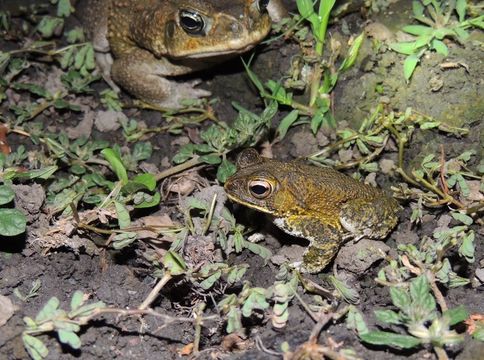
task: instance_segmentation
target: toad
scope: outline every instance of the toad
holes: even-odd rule
[[[302,263],[296,264],[302,272],[316,273],[322,271],[333,258],[344,241],[351,239],[359,239],[364,237],[382,239],[391,231],[398,221],[397,212],[400,207],[396,200],[386,195],[383,191],[358,181],[331,168],[312,166],[298,160],[285,162],[260,156],[255,149],[250,148],[242,151],[237,160],[237,172],[225,182],[225,191],[231,200],[257,210],[271,215],[275,224],[289,234],[307,239],[310,243],[303,255]]]
[[[260,42],[270,32],[271,18],[278,20],[285,15],[285,10],[279,0],[241,0],[197,0],[193,1],[151,0],[85,0],[77,7],[85,29],[92,41],[96,52],[96,60],[105,79],[115,90],[119,91],[117,84],[136,97],[146,102],[164,107],[175,108],[180,106],[180,100],[188,98],[198,98],[210,95],[206,90],[194,88],[198,81],[177,82],[171,78],[203,69],[250,49]]]

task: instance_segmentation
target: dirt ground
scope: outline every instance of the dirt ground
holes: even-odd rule
[[[329,28],[330,37],[345,43],[349,34],[367,33],[354,67],[341,77],[333,93],[333,112],[339,130],[349,126],[356,129],[380,102],[395,112],[404,112],[408,107],[451,126],[469,129],[467,136],[457,136],[436,130],[415,130],[405,152],[404,163],[411,169],[430,153],[450,159],[472,149],[476,153],[466,165],[472,170],[477,168],[484,152],[482,32],[475,30],[465,45],[448,41],[449,55],[445,57],[430,51],[425,55],[408,85],[403,76],[403,56],[388,50],[375,51],[373,39],[394,35],[404,25],[410,23],[410,2],[399,1],[377,13],[350,12]],[[106,240],[105,236],[84,231],[73,231],[69,240],[61,246],[50,247],[40,241],[59,216],[49,217],[44,202],[49,181],[15,182],[16,204],[29,216],[26,234],[0,239],[0,293],[15,305],[14,313],[0,329],[0,360],[29,359],[22,341],[25,316],[34,317],[50,298],[57,297],[66,309],[76,289],[90,295],[90,301],[100,301],[121,309],[134,308],[144,301],[157,282],[150,262],[142,256],[144,248],[135,244],[120,250],[98,245]],[[209,304],[204,316],[217,315],[215,302],[220,300],[221,290],[201,293],[186,280],[176,278],[167,284],[153,303],[153,309],[175,319],[172,323],[161,317],[102,315],[83,326],[79,334],[83,346],[78,350],[62,344],[53,332],[39,336],[49,350],[48,359],[178,359],[190,357],[200,359],[281,359],[281,344],[287,342],[292,350],[308,341],[315,324],[297,298],[290,301],[287,325],[278,330],[273,327],[267,311],[243,320],[244,329],[235,340],[227,336],[224,320],[206,320],[201,328],[199,353],[191,356],[186,347],[194,342],[194,324],[176,318],[190,317],[201,298]],[[359,294],[357,309],[363,313],[368,327],[374,329],[381,326],[372,311],[391,305],[388,288],[377,284],[374,279],[387,262],[380,258],[358,264],[354,258],[370,244],[364,243],[344,246],[336,260],[340,273]],[[255,112],[260,112],[264,106],[238,58],[226,63],[222,74],[215,68],[202,74],[202,87],[210,90],[218,101],[213,107],[218,118],[230,124],[238,113],[230,104],[234,101]],[[484,314],[484,246],[482,220],[470,226],[475,233],[475,261],[471,264],[464,262],[455,251],[449,256],[459,276],[472,280],[470,284],[454,288],[440,287],[449,309],[463,304],[470,314]],[[361,342],[356,332],[348,329],[343,319],[326,324],[318,339],[320,344],[338,344],[351,349],[362,359],[437,359],[430,347],[401,350]],[[398,244],[419,244],[420,239],[431,237],[436,228],[446,221],[451,205],[425,209],[421,224],[411,224],[411,200],[402,200],[398,225],[382,245],[388,254],[395,256]],[[251,69],[264,80],[280,79],[288,70],[300,47],[292,41],[280,38],[258,48]],[[269,147],[275,157],[286,160],[314,153],[327,143],[335,140],[335,129],[325,126],[315,137],[307,124],[290,129],[284,140]],[[278,255],[295,245],[305,246],[307,242],[285,234],[260,215],[227,201],[238,222],[265,235],[262,245]],[[239,254],[233,253],[225,260],[230,264],[248,264],[244,279],[254,287],[269,288],[280,273],[279,266],[245,249]],[[160,170],[174,156],[196,127],[177,134],[162,133],[145,139],[153,144],[153,155],[145,161]],[[68,133],[82,120],[83,112],[65,112],[60,115],[52,111],[44,111],[34,119],[51,132]],[[451,359],[483,359],[484,344],[466,335],[464,342],[446,349]],[[51,62],[37,59],[36,66],[29,69],[22,79],[37,82],[58,77],[61,70]],[[166,121],[158,111],[126,108],[122,111],[130,118],[142,120],[149,126],[159,126]],[[167,214],[174,222],[185,222],[178,206],[178,195],[171,194],[151,215]],[[79,96],[79,104],[90,111],[102,108],[98,93],[109,87],[100,79],[92,85],[97,93]],[[130,147],[120,129],[102,132],[93,128],[91,137]],[[10,134],[7,141],[13,150],[23,143],[29,151],[42,152],[43,147],[18,134]],[[404,182],[397,172],[376,174],[376,183],[387,189]],[[216,183],[214,169],[209,167],[198,171],[205,182],[198,187],[203,188]],[[328,287],[327,274],[333,273],[330,265],[323,274],[308,276],[316,283]],[[35,296],[22,301],[13,291],[28,294],[35,280],[41,284]],[[18,34],[12,38],[4,37],[2,47],[9,50],[18,47]],[[398,161],[395,146],[392,151],[385,152],[379,161]],[[26,15],[12,18],[13,27],[4,34],[16,32]],[[315,299],[299,285],[298,292],[303,301],[310,303]],[[2,120],[9,117],[9,99],[1,103]],[[277,115],[271,133],[287,111],[282,109]],[[229,293],[239,294],[243,282],[229,289]],[[66,28],[79,24],[74,17],[66,21]],[[442,67],[441,63],[458,63],[453,67]],[[122,100],[130,100],[130,95],[123,93]],[[466,330],[462,324],[457,330],[461,334]],[[262,351],[261,345],[274,353]]]

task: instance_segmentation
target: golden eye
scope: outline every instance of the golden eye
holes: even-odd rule
[[[271,194],[273,189],[271,184],[269,182],[262,180],[252,180],[254,181],[250,181],[248,185],[251,195],[258,199],[263,199],[267,197]]]
[[[179,14],[180,22],[181,27],[189,34],[194,35],[203,35],[203,31],[205,27],[205,23],[203,18],[198,12],[191,10],[180,10]]]

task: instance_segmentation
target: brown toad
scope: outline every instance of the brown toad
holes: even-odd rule
[[[112,87],[118,90],[116,83],[136,97],[147,102],[166,107],[179,107],[181,99],[208,96],[208,91],[194,88],[197,82],[178,82],[168,78],[174,77],[207,68],[228,58],[249,50],[262,40],[270,32],[271,22],[267,9],[271,12],[271,18],[280,19],[284,14],[285,10],[278,0],[231,0],[184,0],[180,1],[164,0],[84,0],[78,8],[86,30],[94,45],[97,61],[105,78]]]
[[[225,188],[228,197],[232,200],[273,216],[275,224],[289,234],[307,239],[311,242],[304,254],[300,269],[305,272],[319,273],[332,259],[344,241],[351,238],[356,239],[364,237],[381,239],[391,231],[398,221],[397,214],[399,204],[380,190],[349,177],[331,168],[311,166],[300,161],[283,162],[262,157],[253,149],[245,149],[237,159],[237,172],[226,181]]]

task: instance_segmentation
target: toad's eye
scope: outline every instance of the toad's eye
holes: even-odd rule
[[[250,181],[248,185],[251,195],[258,199],[263,199],[267,197],[271,194],[273,189],[272,186],[269,182],[261,180],[252,180],[254,181]]]
[[[261,12],[265,11],[269,3],[269,0],[258,0],[258,7],[260,12]]]
[[[192,10],[181,10],[179,13],[180,23],[181,27],[189,34],[194,35],[203,35],[203,31],[205,27],[205,23],[202,17],[199,13]]]

